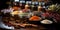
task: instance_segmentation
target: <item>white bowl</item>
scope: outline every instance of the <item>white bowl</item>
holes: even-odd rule
[[[49,20],[46,19],[40,22],[43,24],[52,24],[53,22]]]

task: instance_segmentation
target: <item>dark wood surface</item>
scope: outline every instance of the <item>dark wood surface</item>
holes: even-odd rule
[[[56,28],[57,27],[56,24],[46,25],[45,24],[39,24],[37,27],[19,27],[19,26],[16,26],[17,28],[15,28],[14,30],[56,30],[57,28]],[[21,21],[21,20],[26,20],[26,19],[18,19],[18,20],[17,19],[14,19],[14,17],[10,17],[9,19],[8,17],[4,17],[3,19],[5,19],[3,21],[6,22],[6,23],[10,21],[10,22],[17,22],[18,23],[26,22],[27,23],[27,21]],[[17,20],[17,21],[16,21]],[[19,21],[20,21],[20,22]]]

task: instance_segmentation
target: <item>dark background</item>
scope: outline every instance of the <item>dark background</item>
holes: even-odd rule
[[[11,0],[0,0],[0,10],[8,7],[9,6],[5,3]],[[60,1],[58,0],[51,0],[54,4],[57,3],[59,3],[60,5]],[[27,1],[32,1],[30,0],[24,0]]]
[[[51,0],[54,4],[57,3],[59,3],[60,5],[60,0]]]
[[[11,0],[0,0],[0,10],[8,7],[8,4],[5,3]]]

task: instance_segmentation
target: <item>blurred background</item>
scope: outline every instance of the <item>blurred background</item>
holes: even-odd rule
[[[60,1],[58,0],[0,0],[0,29],[2,30],[6,30],[4,29],[8,30],[58,30],[59,28],[57,27],[59,27],[60,21]],[[57,24],[58,26],[55,25]],[[57,29],[57,28],[58,28],[58,29]]]

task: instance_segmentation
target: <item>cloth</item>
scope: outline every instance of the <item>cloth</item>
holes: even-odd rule
[[[8,9],[4,9],[0,11],[3,12],[5,15],[5,13],[9,13],[13,11],[13,10]]]
[[[54,21],[60,22],[60,14],[56,13],[50,13],[50,17],[54,18],[56,20]]]

